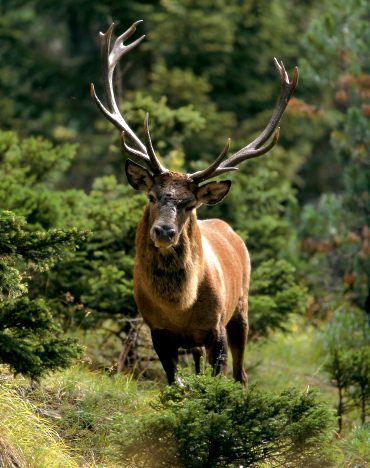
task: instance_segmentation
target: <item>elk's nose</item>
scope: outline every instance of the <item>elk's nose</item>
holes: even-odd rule
[[[157,239],[161,241],[170,241],[174,238],[176,233],[175,229],[169,226],[165,225],[156,225],[154,228],[154,232]]]

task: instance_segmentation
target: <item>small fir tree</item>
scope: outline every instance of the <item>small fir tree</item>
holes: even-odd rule
[[[118,440],[120,461],[129,463],[138,458],[144,463],[150,463],[151,457],[156,453],[156,462],[165,466],[184,466],[190,468],[232,466],[259,466],[263,463],[281,466],[317,466],[328,461],[326,452],[331,436],[332,417],[330,411],[312,391],[302,392],[290,389],[277,396],[251,388],[246,391],[238,384],[219,376],[215,378],[205,375],[183,378],[181,383],[172,385],[161,393],[158,403],[154,405],[156,412],[148,415],[128,427],[124,437]]]
[[[345,415],[355,410],[362,424],[366,424],[366,417],[368,413],[370,398],[370,340],[369,325],[366,315],[356,308],[349,309],[345,308],[337,313],[323,328],[322,332],[324,343],[328,349],[328,358],[325,367],[331,379],[331,383],[338,389],[338,396],[337,410],[339,433],[344,428]]]
[[[24,219],[8,211],[0,211],[0,248],[1,252],[0,263],[1,280],[0,323],[0,362],[8,364],[14,372],[26,375],[36,379],[42,376],[46,371],[66,367],[77,357],[81,354],[81,349],[74,340],[62,337],[62,329],[54,317],[50,308],[44,300],[38,297],[34,298],[28,294],[29,281],[36,272],[46,271],[61,258],[66,251],[73,249],[85,239],[85,233],[74,230],[51,230],[42,232],[38,231],[30,232]]]

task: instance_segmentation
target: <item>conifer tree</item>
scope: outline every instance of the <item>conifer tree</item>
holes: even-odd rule
[[[345,302],[356,306],[370,314],[370,233],[368,222],[370,214],[369,193],[370,179],[369,162],[370,121],[368,116],[370,71],[366,53],[366,37],[370,37],[370,29],[368,19],[369,8],[366,2],[354,0],[347,2],[336,0],[324,16],[313,21],[306,36],[307,59],[301,64],[307,75],[306,81],[315,89],[316,99],[320,100],[322,109],[317,115],[323,130],[317,134],[322,141],[315,142],[318,148],[311,158],[319,158],[327,173],[335,174],[336,182],[331,191],[326,191],[314,204],[307,204],[303,212],[301,226],[302,249],[308,275],[307,279],[313,290],[322,289],[323,276],[329,294],[324,296],[319,292],[316,297],[319,308],[325,308],[325,303],[332,307]],[[320,72],[322,63],[331,61],[330,74]],[[322,275],[313,275],[318,265]],[[326,41],[329,36],[335,38],[333,44]]]
[[[0,272],[1,278],[0,299],[0,363],[8,364],[13,371],[37,379],[50,370],[67,367],[77,357],[81,354],[81,349],[74,340],[62,336],[62,329],[53,315],[52,308],[40,297],[33,297],[29,288],[29,281],[36,272],[47,271],[57,261],[61,258],[66,251],[74,248],[85,238],[85,234],[74,229],[68,230],[29,231],[24,219],[9,211],[0,211]]]

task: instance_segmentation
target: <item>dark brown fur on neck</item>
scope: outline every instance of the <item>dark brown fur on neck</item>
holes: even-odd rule
[[[136,267],[145,278],[148,288],[150,288],[152,293],[161,298],[162,301],[167,301],[174,304],[179,303],[179,299],[183,294],[190,276],[194,274],[192,268],[196,264],[201,267],[203,260],[202,250],[198,248],[201,241],[201,236],[197,222],[196,212],[192,214],[181,234],[178,244],[165,250],[157,249],[149,236],[150,227],[150,219],[149,206],[146,206],[142,217],[137,229],[136,236]]]

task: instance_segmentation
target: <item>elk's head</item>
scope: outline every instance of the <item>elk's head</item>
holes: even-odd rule
[[[201,186],[186,174],[167,171],[160,174],[153,175],[146,169],[132,161],[128,160],[125,167],[128,181],[136,190],[141,190],[146,192],[148,199],[150,223],[150,236],[156,247],[163,249],[176,245],[183,229],[196,209],[203,204],[212,205],[222,200],[227,194],[231,185],[231,181],[211,182]]]
[[[132,35],[141,21],[137,21],[130,28],[117,38],[111,49],[111,41],[114,25],[110,26],[106,33],[100,33],[105,85],[106,105],[102,103],[95,93],[94,84],[91,85],[91,93],[94,100],[104,115],[121,131],[124,148],[131,158],[126,163],[126,173],[128,181],[135,189],[145,191],[148,197],[151,227],[150,236],[156,246],[160,248],[166,248],[176,245],[183,229],[194,210],[202,204],[214,205],[227,195],[231,185],[231,181],[211,182],[201,185],[206,180],[237,169],[237,165],[243,161],[265,154],[276,144],[279,134],[279,123],[291,96],[298,83],[298,70],[296,66],[291,83],[282,62],[274,61],[280,78],[281,90],[277,104],[269,122],[259,136],[246,146],[229,156],[230,139],[221,153],[208,168],[191,174],[183,174],[169,171],[162,166],[154,151],[149,132],[149,117],[147,113],[144,124],[144,143],[136,136],[119,111],[114,95],[113,86],[113,73],[120,58],[141,42],[144,36],[125,46],[124,41]]]

